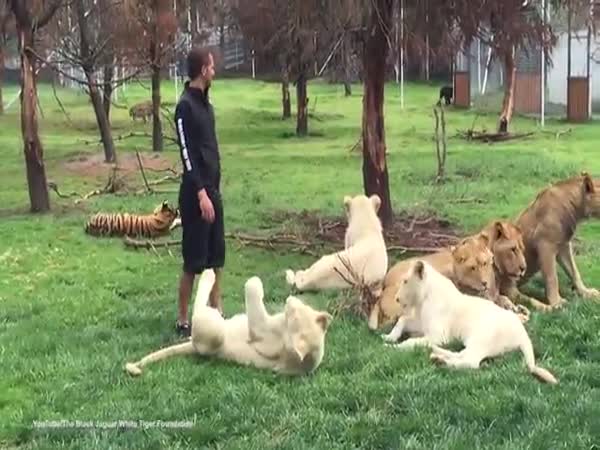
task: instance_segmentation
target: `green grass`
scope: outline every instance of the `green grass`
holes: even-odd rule
[[[181,262],[178,250],[153,252],[126,250],[119,239],[94,239],[83,235],[83,225],[87,215],[98,210],[147,211],[164,198],[176,203],[177,195],[94,197],[77,208],[52,194],[53,214],[29,216],[18,111],[14,106],[0,121],[0,421],[0,447],[47,448],[326,448],[420,448],[587,449],[600,447],[600,305],[580,300],[564,287],[563,295],[571,301],[565,310],[550,314],[534,314],[528,326],[539,362],[561,380],[557,387],[542,385],[526,372],[521,356],[515,353],[490,362],[477,372],[443,370],[431,364],[425,351],[403,354],[384,347],[379,335],[369,332],[364,322],[346,315],[336,317],[328,335],[325,361],[313,376],[291,379],[218,361],[182,357],[148,367],[141,379],[131,379],[123,370],[124,363],[177,340],[173,330]],[[294,122],[280,120],[278,85],[236,80],[216,81],[212,90],[223,160],[223,190],[227,230],[253,231],[263,225],[265,215],[276,209],[314,209],[326,214],[341,214],[343,195],[362,192],[361,156],[348,152],[360,134],[361,89],[355,85],[353,97],[344,99],[342,86],[310,83],[310,138],[293,138]],[[533,138],[492,145],[468,143],[455,137],[456,130],[470,128],[476,113],[454,110],[447,112],[449,182],[433,185],[436,167],[432,134],[431,104],[437,100],[435,87],[413,84],[406,88],[406,108],[401,111],[398,88],[387,86],[385,111],[390,183],[394,210],[432,210],[449,219],[465,233],[474,232],[490,219],[514,217],[544,185],[585,170],[599,174],[598,144],[600,129],[597,124],[578,125],[557,140],[553,133],[542,133],[532,119],[515,118],[513,131],[538,131]],[[85,178],[65,169],[65,161],[79,154],[97,154],[102,149],[81,142],[97,138],[92,111],[84,96],[63,90],[59,93],[77,128],[64,119],[48,85],[41,88],[41,130],[49,179],[56,181],[62,191],[85,192],[103,186],[108,172]],[[243,282],[254,274],[264,279],[269,310],[279,307],[288,293],[282,269],[310,264],[312,258],[282,251],[270,252],[229,243],[224,286],[226,315],[241,311]],[[600,224],[589,222],[579,228],[576,258],[585,281],[592,286],[600,286]],[[102,429],[97,428],[35,429],[32,421],[192,421],[192,428]],[[114,109],[114,135],[150,129],[141,124],[131,125],[125,109]],[[145,138],[116,141],[119,155],[151,147]],[[325,308],[339,298],[337,293],[305,294],[309,303]],[[146,88],[130,84],[126,99],[129,104],[149,97]],[[494,129],[496,116],[478,116],[478,125]],[[173,84],[163,84],[163,100],[174,102]],[[530,293],[543,293],[539,276],[527,285]],[[451,203],[458,197],[476,197],[484,203]],[[164,155],[179,166],[177,150],[170,146]],[[551,120],[546,129],[554,132],[570,125]],[[8,87],[5,100],[17,90]],[[561,272],[561,287],[569,286]]]

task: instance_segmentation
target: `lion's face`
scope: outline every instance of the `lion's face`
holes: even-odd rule
[[[586,173],[583,174],[584,192],[584,201],[585,215],[597,218],[600,218],[600,181],[592,179],[590,175]]]
[[[489,289],[494,285],[495,277],[493,266],[493,255],[487,245],[488,241],[486,235],[480,235],[475,237],[469,237],[463,240],[452,249],[454,272],[455,281],[461,291],[485,297],[490,295]]]
[[[501,274],[511,279],[518,279],[524,275],[527,267],[525,255],[525,248],[522,234],[518,227],[509,222],[495,222],[493,230],[496,234],[492,250],[494,258],[494,264]]]

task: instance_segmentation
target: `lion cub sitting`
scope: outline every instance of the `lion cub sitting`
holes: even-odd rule
[[[363,284],[371,286],[377,286],[383,281],[388,267],[388,256],[381,223],[377,213],[381,204],[380,198],[376,194],[369,197],[362,195],[353,197],[345,196],[344,201],[345,210],[348,221],[348,225],[345,235],[345,250],[323,256],[307,269],[298,271],[286,270],[286,282],[300,291],[334,289],[341,289],[351,287],[350,283]]]
[[[523,355],[529,372],[544,382],[556,384],[557,380],[550,372],[536,365],[532,343],[523,325],[516,315],[483,298],[461,293],[452,281],[440,273],[426,262],[419,260],[413,262],[401,281],[398,296],[401,300],[402,314],[391,332],[383,337],[385,341],[392,342],[398,340],[404,331],[419,333],[420,337],[409,338],[393,347],[404,350],[424,345],[432,348],[431,359],[453,368],[479,368],[481,361],[487,358],[492,358],[513,350],[519,349]],[[459,340],[466,346],[461,352],[455,352],[444,349],[439,346],[449,343],[455,339]]]
[[[212,356],[244,365],[250,365],[262,369],[269,369],[283,374],[298,375],[310,373],[319,367],[324,356],[326,333],[333,317],[326,312],[318,311],[305,304],[298,298],[291,296],[287,298],[284,311],[274,315],[268,315],[263,303],[264,292],[261,280],[257,277],[250,278],[245,285],[246,314],[239,314],[225,320],[217,310],[207,305],[209,294],[215,281],[215,272],[211,269],[206,269],[200,278],[193,310],[191,337],[189,341],[166,348],[147,355],[138,362],[126,364],[126,370],[132,375],[140,375],[145,365],[171,356],[197,353],[204,356]]]

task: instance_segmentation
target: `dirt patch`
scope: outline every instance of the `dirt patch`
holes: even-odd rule
[[[78,155],[71,158],[64,163],[64,168],[68,171],[79,176],[90,177],[106,177],[114,164],[104,162],[104,155],[100,153]],[[161,154],[155,153],[140,152],[140,156],[145,170],[150,171],[169,171],[169,169],[177,170],[176,165],[170,160]],[[118,156],[118,173],[120,177],[128,177],[133,174],[140,176],[139,168],[137,158],[135,153],[120,153]]]
[[[393,226],[383,232],[389,250],[396,250],[402,252],[426,252],[451,245],[457,242],[460,234],[447,220],[431,215],[415,215],[405,212],[394,215]],[[320,216],[310,211],[305,210],[300,212],[277,211],[267,216],[266,220],[272,233],[281,235],[285,234],[296,237],[300,241],[308,241],[318,245],[334,248],[343,248],[347,221],[345,217],[325,216]]]

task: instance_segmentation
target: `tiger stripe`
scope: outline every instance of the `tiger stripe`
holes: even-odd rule
[[[164,202],[154,209],[153,214],[141,215],[126,213],[97,213],[91,216],[86,223],[84,228],[86,233],[95,236],[135,236],[154,237],[170,232],[170,227],[173,222],[178,216],[178,211],[168,206],[167,202]]]

